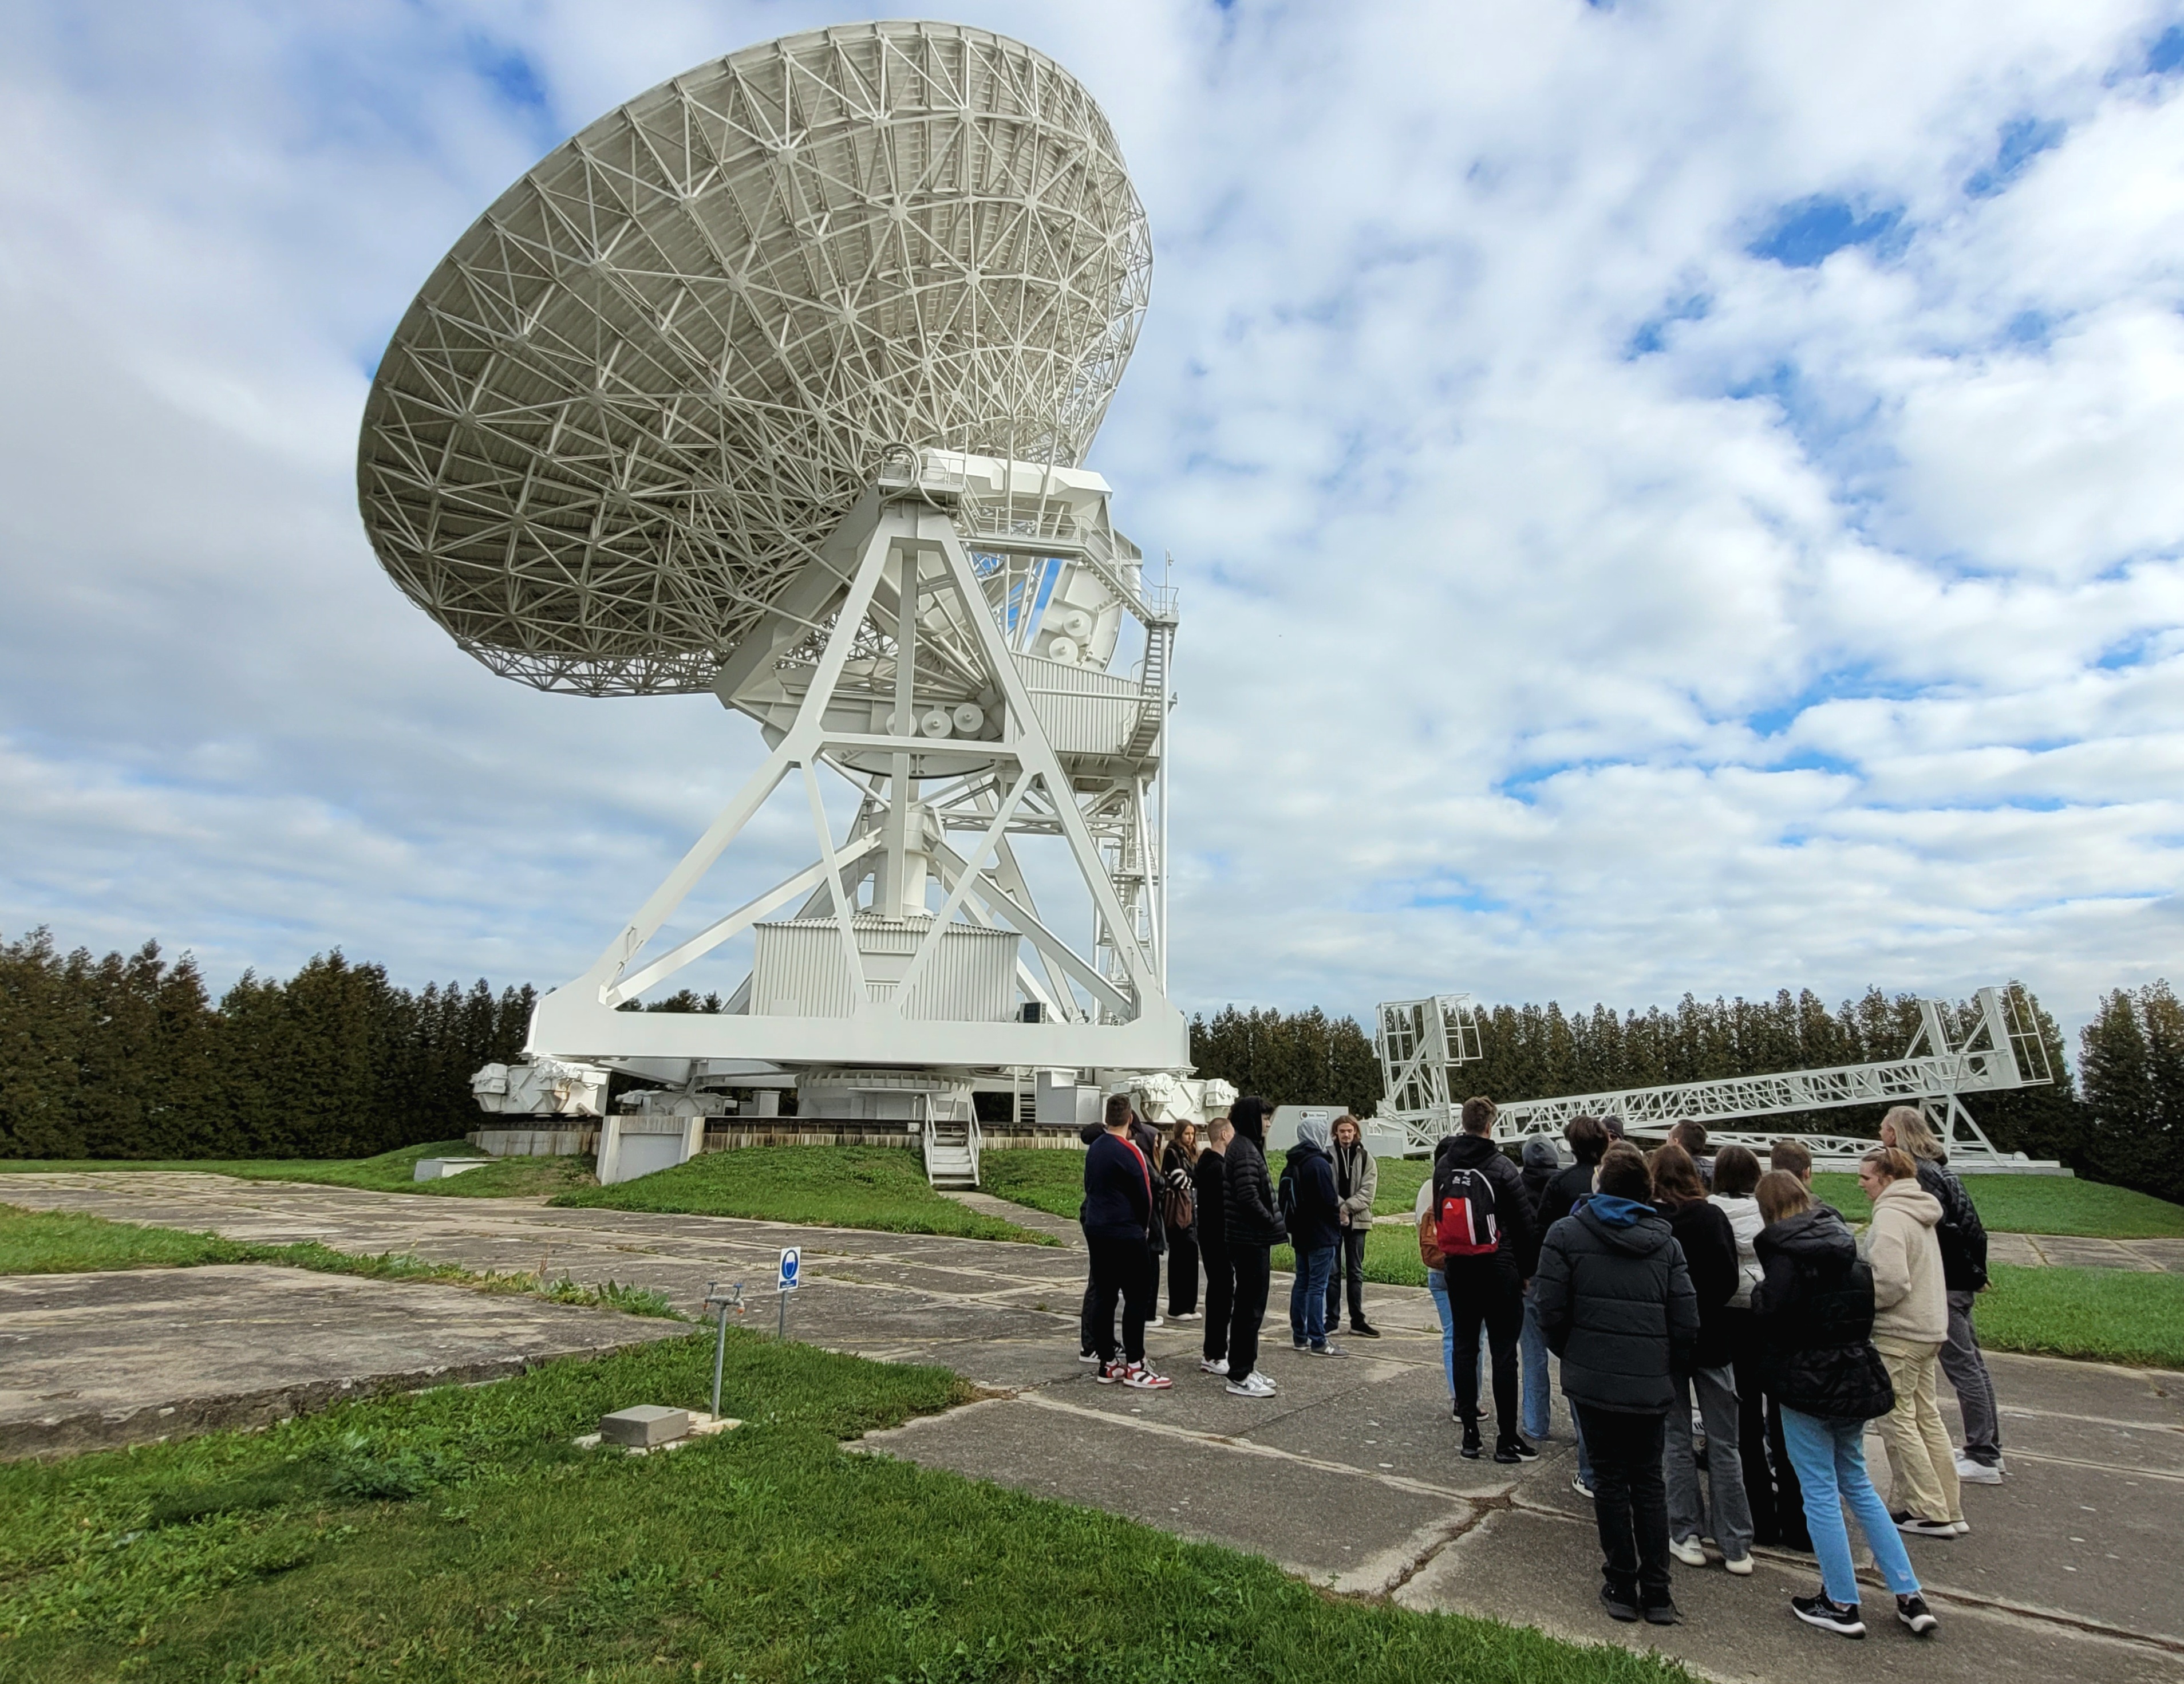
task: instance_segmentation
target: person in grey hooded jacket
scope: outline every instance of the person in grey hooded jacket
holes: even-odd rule
[[[1605,1564],[1601,1598],[1613,1619],[1669,1625],[1680,1619],[1670,1595],[1669,1520],[1663,1468],[1666,1415],[1675,1404],[1674,1376],[1690,1372],[1700,1332],[1697,1302],[1686,1264],[1665,1218],[1652,1207],[1650,1172],[1636,1148],[1618,1142],[1602,1157],[1596,1193],[1551,1229],[1542,1242],[1533,1288],[1537,1317],[1550,1347],[1562,1359],[1562,1384],[1584,1436],[1594,1471],[1596,1519]]]

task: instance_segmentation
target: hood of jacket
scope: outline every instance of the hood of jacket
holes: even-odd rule
[[[1444,1158],[1461,1168],[1476,1168],[1502,1154],[1489,1135],[1461,1134],[1445,1138],[1435,1149],[1436,1163]]]
[[[1307,1117],[1298,1124],[1298,1140],[1300,1145],[1311,1147],[1324,1155],[1331,1155],[1331,1130],[1326,1119]]]
[[[1526,1170],[1544,1176],[1552,1175],[1562,1168],[1560,1157],[1552,1140],[1543,1135],[1533,1135],[1524,1141],[1522,1154],[1522,1166]]]
[[[1267,1108],[1264,1101],[1253,1096],[1246,1096],[1235,1101],[1230,1112],[1230,1119],[1236,1134],[1263,1149],[1264,1124]]]
[[[1764,1228],[1761,1238],[1769,1246],[1796,1260],[1814,1263],[1830,1263],[1845,1266],[1857,1259],[1857,1243],[1848,1227],[1831,1207],[1818,1206]]]
[[[1301,1134],[1297,1142],[1288,1150],[1287,1161],[1294,1162],[1306,1158],[1316,1157],[1332,1164],[1331,1154],[1325,1146],[1304,1138]]]
[[[1633,1257],[1648,1257],[1672,1242],[1673,1235],[1669,1223],[1652,1205],[1617,1196],[1595,1194],[1579,1206],[1574,1214],[1607,1246]]]
[[[1942,1213],[1940,1202],[1919,1186],[1915,1179],[1908,1178],[1890,1182],[1874,1202],[1875,1213],[1877,1218],[1885,1208],[1892,1213],[1910,1217],[1928,1229],[1937,1225]]]

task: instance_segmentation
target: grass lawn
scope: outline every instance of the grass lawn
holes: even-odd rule
[[[504,1158],[448,1179],[422,1182],[414,1180],[414,1165],[423,1157],[476,1157],[483,1155],[463,1140],[410,1146],[370,1157],[343,1160],[0,1160],[0,1173],[134,1171],[186,1171],[225,1174],[248,1179],[284,1181],[463,1197],[546,1196],[577,1187],[595,1185],[591,1156]]]
[[[916,1151],[884,1147],[774,1146],[708,1152],[682,1165],[609,1187],[592,1187],[564,1192],[549,1202],[556,1206],[742,1217],[801,1224],[1052,1245],[1050,1237],[976,1212],[933,1191],[926,1180],[922,1156]],[[1082,1170],[1081,1155],[1026,1152],[1013,1155],[1067,1157]]]
[[[879,1364],[731,1332],[723,1407],[748,1425],[664,1456],[573,1448],[603,1411],[642,1401],[703,1407],[713,1348],[706,1334],[586,1363],[564,1361],[500,1384],[359,1402],[254,1434],[226,1433],[61,1462],[0,1465],[0,1654],[11,1680],[326,1680],[408,1675],[446,1681],[889,1680],[1418,1681],[1418,1684],[1669,1684],[1688,1675],[1654,1658],[1562,1642],[1528,1629],[1329,1596],[1240,1553],[1182,1541],[1112,1516],[839,1448],[838,1440],[961,1401],[965,1384],[944,1370]]]
[[[2184,1276],[2118,1269],[1997,1265],[1991,1285],[1976,1301],[1975,1320],[1980,1341],[1989,1348],[2116,1363],[2126,1365],[2184,1369]]]
[[[0,1203],[0,1274],[77,1273],[114,1269],[262,1263],[378,1279],[425,1280],[470,1286],[485,1291],[531,1292],[565,1303],[607,1305],[634,1313],[668,1317],[675,1313],[666,1295],[652,1289],[622,1286],[611,1281],[589,1287],[566,1279],[547,1281],[536,1274],[483,1274],[400,1253],[364,1256],[336,1251],[313,1241],[274,1246],[230,1240],[212,1234],[126,1224],[79,1213],[28,1211]]]
[[[1990,1230],[2118,1239],[2184,1236],[2184,1207],[2129,1190],[2075,1178],[2004,1174],[1966,1174],[1960,1179]],[[1869,1207],[1853,1174],[1815,1174],[1815,1191],[1855,1224],[1869,1218]]]

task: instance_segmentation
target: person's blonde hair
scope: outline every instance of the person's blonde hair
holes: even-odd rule
[[[1947,1152],[1925,1114],[1914,1107],[1901,1106],[1892,1108],[1883,1118],[1884,1127],[1894,1129],[1897,1147],[1915,1158],[1940,1164],[1947,1163]]]
[[[1811,1196],[1806,1184],[1796,1174],[1787,1170],[1772,1169],[1759,1178],[1754,1195],[1764,1222],[1770,1225],[1811,1208]]]
[[[1916,1166],[1910,1155],[1901,1149],[1883,1146],[1873,1149],[1864,1155],[1861,1163],[1873,1166],[1892,1180],[1915,1179]]]

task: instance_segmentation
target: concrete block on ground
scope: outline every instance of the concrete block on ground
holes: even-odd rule
[[[413,1180],[426,1181],[445,1179],[485,1165],[492,1160],[485,1158],[457,1159],[454,1158],[427,1158],[416,1161],[414,1168]]]
[[[688,1410],[643,1404],[614,1412],[601,1418],[600,1436],[604,1441],[637,1447],[649,1447],[686,1436],[691,1430],[692,1416]]]

